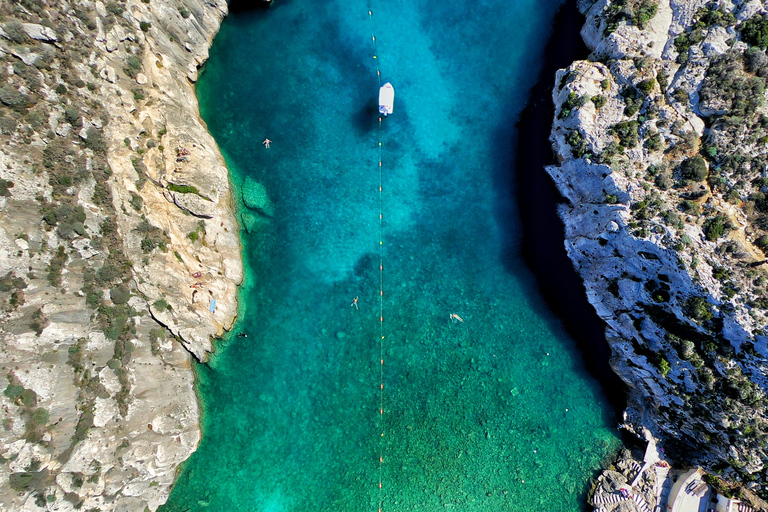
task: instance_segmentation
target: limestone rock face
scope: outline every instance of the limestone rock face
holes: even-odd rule
[[[611,4],[610,0],[599,0],[583,11],[587,19],[581,33],[586,44],[596,58],[606,58],[621,59],[631,55],[646,54],[658,58],[662,55],[673,16],[670,0],[659,0],[658,5],[658,12],[647,24],[643,29],[632,25],[626,24],[608,34],[608,17],[604,15],[606,8]]]
[[[0,510],[57,510],[154,511],[166,500],[178,466],[198,447],[200,413],[194,390],[193,358],[205,362],[213,348],[213,340],[232,326],[237,312],[236,292],[243,275],[237,226],[225,162],[200,118],[192,84],[227,11],[226,0],[92,2],[91,0],[0,3],[0,72],[3,78],[0,111],[0,373],[5,383],[0,390]]]
[[[764,78],[759,52],[741,40],[742,22],[768,12],[768,2],[658,0],[654,16],[641,27],[636,2],[625,2],[622,12],[609,0],[578,2],[587,19],[582,34],[592,53],[589,61],[578,61],[557,73],[553,95],[556,116],[550,137],[559,163],[546,169],[566,201],[558,210],[565,225],[565,247],[586,288],[587,297],[606,324],[606,337],[612,350],[612,367],[630,388],[627,427],[641,433],[645,427],[668,444],[674,460],[681,464],[702,464],[706,469],[727,465],[725,476],[733,480],[755,480],[749,486],[760,493],[767,489],[765,435],[768,430],[768,413],[763,402],[768,391],[768,347],[764,330],[768,320],[765,297],[767,237],[761,208],[768,168],[768,149],[754,141],[768,139],[758,120],[766,114]],[[746,88],[748,83],[755,87],[744,98],[728,91]]]

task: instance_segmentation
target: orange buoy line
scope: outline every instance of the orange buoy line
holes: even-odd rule
[[[384,425],[384,410],[383,406],[384,400],[384,342],[385,338],[384,329],[383,300],[383,275],[383,250],[384,227],[383,218],[383,176],[382,153],[383,149],[382,138],[382,115],[378,116],[378,161],[379,183],[378,189],[379,197],[379,313],[380,330],[379,335],[380,362],[379,382],[379,429],[380,435],[379,444],[378,487],[378,512],[382,512],[383,506],[383,475]],[[373,58],[376,63],[376,71],[378,84],[381,88],[381,74],[377,52],[376,38],[373,28],[372,10],[368,1],[369,6],[368,13],[371,24],[371,38],[373,46]]]

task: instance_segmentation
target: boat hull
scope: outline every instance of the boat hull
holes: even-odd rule
[[[385,116],[393,113],[394,100],[395,92],[393,86],[388,82],[380,88],[379,95],[379,112]]]

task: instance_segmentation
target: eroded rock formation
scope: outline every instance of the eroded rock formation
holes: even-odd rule
[[[198,405],[193,390],[192,355],[203,361],[212,349],[212,339],[231,327],[236,313],[236,286],[243,277],[237,226],[231,208],[229,183],[223,159],[199,117],[193,83],[228,7],[224,0],[156,1],[25,0],[0,3],[0,193],[0,369],[6,382],[0,401],[0,509],[9,510],[154,510],[166,500],[177,466],[193,452],[200,438]]]
[[[566,227],[566,249],[585,285],[590,302],[607,325],[606,335],[613,353],[612,366],[632,391],[625,421],[639,432],[646,426],[663,442],[668,454],[680,464],[699,464],[766,495],[768,416],[765,405],[768,348],[766,283],[768,158],[768,112],[765,107],[766,49],[768,42],[768,1],[599,0],[578,2],[587,19],[581,34],[593,53],[588,61],[579,61],[558,72],[553,97],[557,113],[550,136],[560,164],[547,168],[565,200],[559,211]]]

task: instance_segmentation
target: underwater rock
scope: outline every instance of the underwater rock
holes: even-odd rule
[[[270,217],[274,216],[274,207],[268,195],[266,188],[260,183],[250,178],[246,178],[243,184],[241,193],[243,201],[246,207],[265,216]]]

